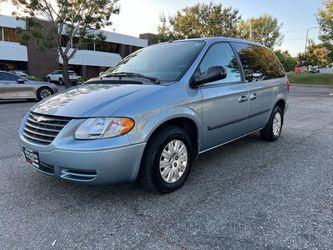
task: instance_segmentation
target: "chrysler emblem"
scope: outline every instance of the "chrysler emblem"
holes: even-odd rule
[[[38,116],[39,117],[32,116],[33,119],[38,122],[48,121],[51,119],[46,118],[48,117]]]

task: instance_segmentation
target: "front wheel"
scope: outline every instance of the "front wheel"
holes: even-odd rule
[[[180,188],[186,180],[189,174],[193,157],[193,149],[191,140],[186,131],[181,128],[173,126],[164,128],[150,140],[146,146],[146,148],[141,165],[139,177],[142,184],[146,189],[153,192],[168,193],[172,192]]]
[[[275,141],[280,137],[282,129],[283,123],[283,112],[280,106],[275,106],[275,107],[267,124],[261,131],[260,129],[260,135],[263,140],[268,141]]]
[[[64,82],[62,78],[60,78],[59,81],[59,85],[64,85]]]

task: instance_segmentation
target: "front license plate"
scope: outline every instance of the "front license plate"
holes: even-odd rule
[[[27,163],[36,168],[39,168],[39,161],[38,152],[33,151],[25,148],[23,148],[24,155],[26,159]]]

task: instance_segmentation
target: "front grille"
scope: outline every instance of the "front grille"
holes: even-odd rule
[[[24,128],[23,135],[26,139],[35,143],[47,145],[51,143],[61,130],[71,119],[66,117],[52,116],[48,115],[44,115],[32,112],[31,111],[27,120]]]

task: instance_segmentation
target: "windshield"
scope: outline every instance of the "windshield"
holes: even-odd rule
[[[161,81],[176,81],[183,75],[202,49],[205,43],[202,41],[183,41],[179,42],[173,42],[160,44],[148,47],[135,52],[123,59],[115,66],[106,71],[104,75],[118,73],[129,72],[157,78]]]

